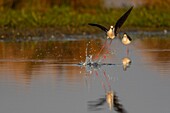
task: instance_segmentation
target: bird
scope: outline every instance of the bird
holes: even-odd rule
[[[118,31],[126,20],[129,15],[131,12],[133,8],[133,5],[129,10],[124,13],[117,21],[114,27],[112,24],[110,27],[110,29],[108,29],[105,27],[99,24],[93,23],[88,23],[88,25],[93,26],[95,26],[99,28],[105,32],[107,37],[107,39],[113,39],[117,36],[118,32]],[[105,43],[101,49],[98,54],[99,55],[101,51],[102,51],[106,44],[106,41]],[[109,45],[111,45],[112,40],[111,40]]]
[[[128,35],[126,34],[128,33],[124,33],[121,41],[122,41],[122,43],[126,46],[130,44],[132,40],[132,38]],[[129,49],[128,46],[126,50],[128,56],[129,53]]]

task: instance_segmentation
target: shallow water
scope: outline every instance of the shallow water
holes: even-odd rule
[[[101,65],[98,67],[81,66],[77,64],[85,61],[86,55],[93,55],[93,59],[100,49],[105,40],[100,37],[90,37],[83,36],[77,39],[73,36],[70,38],[58,38],[61,40],[43,40],[39,41],[35,40],[29,41],[1,41],[0,44],[0,106],[0,112],[5,113],[107,113],[111,112],[128,113],[170,113],[170,103],[170,36],[149,36],[133,35],[132,38],[134,39],[132,43],[129,47],[129,54],[126,53],[126,47],[121,44],[120,40],[115,39],[109,49],[105,49],[102,53],[106,58],[101,57],[102,59],[101,63],[112,64],[110,65]],[[125,70],[123,69],[122,62],[122,58],[129,58],[131,61],[131,65]],[[113,103],[107,103],[106,98],[110,91],[113,95]],[[110,54],[105,55],[104,52],[108,50]]]

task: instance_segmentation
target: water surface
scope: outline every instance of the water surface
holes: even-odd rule
[[[86,55],[93,55],[93,59],[104,43],[104,38],[96,36],[95,37],[83,36],[79,38],[75,38],[74,36],[64,38],[58,37],[58,40],[44,40],[36,41],[38,40],[22,41],[0,41],[0,111],[3,113],[108,113],[112,112],[127,113],[170,113],[170,103],[170,36],[143,36],[135,34],[136,35],[132,35],[133,41],[129,48],[129,54],[126,53],[126,47],[121,43],[119,39],[115,39],[109,49],[106,48],[101,55],[107,57],[102,59],[102,63],[111,64],[113,65],[103,65],[96,68],[77,65],[79,63],[85,61]],[[122,65],[122,58],[127,58],[131,60],[131,65],[125,70]],[[113,93],[114,101],[110,107],[106,100],[106,96],[109,92]],[[109,51],[111,53],[104,55],[105,51]]]

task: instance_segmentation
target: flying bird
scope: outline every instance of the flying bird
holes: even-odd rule
[[[89,25],[98,27],[102,30],[106,32],[107,38],[113,39],[117,36],[118,32],[118,31],[126,20],[130,13],[133,8],[133,5],[129,10],[122,15],[117,21],[115,25],[115,27],[114,27],[111,25],[109,30],[105,27],[101,25],[93,23],[89,23]]]
[[[119,30],[126,20],[130,13],[133,8],[133,5],[129,10],[122,15],[117,21],[114,27],[113,27],[111,24],[110,29],[108,29],[105,27],[101,25],[93,23],[88,23],[88,25],[95,26],[99,28],[105,32],[108,40],[110,37],[110,39],[114,39],[117,35],[118,34],[118,30]],[[105,41],[105,43],[98,54],[98,56],[104,47],[105,47],[106,43]],[[111,41],[109,45],[111,44],[112,40]]]

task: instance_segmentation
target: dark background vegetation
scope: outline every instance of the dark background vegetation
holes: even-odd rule
[[[169,3],[170,5],[170,0],[134,0],[128,1],[114,0],[88,0],[90,1],[84,0],[0,0],[0,26],[3,30],[14,29],[23,30],[27,31],[29,28],[30,32],[32,28],[44,29],[55,29],[59,32],[70,33],[95,32],[99,29],[92,29],[86,24],[90,22],[97,23],[107,26],[114,25],[117,20],[127,9],[133,5],[134,7],[131,14],[122,29],[130,29],[128,30],[136,29],[155,30],[170,29],[170,13],[169,15],[170,10]],[[110,6],[106,5],[108,1],[110,1]]]
[[[66,5],[64,6],[69,6],[75,9],[88,8],[92,8],[93,6],[94,10],[97,6],[99,8],[104,7],[104,4],[108,1],[113,4],[113,7],[116,7],[116,2],[120,1],[122,5],[123,6],[131,4],[135,4],[139,6],[152,7],[169,8],[169,6],[170,0],[134,0],[128,1],[114,0],[89,0],[91,1],[83,0],[0,0],[1,9],[3,9],[8,8],[16,10],[26,9],[36,9],[42,11],[44,11],[55,6],[61,6]],[[126,3],[129,2],[131,3]],[[119,6],[120,8],[120,5]]]

